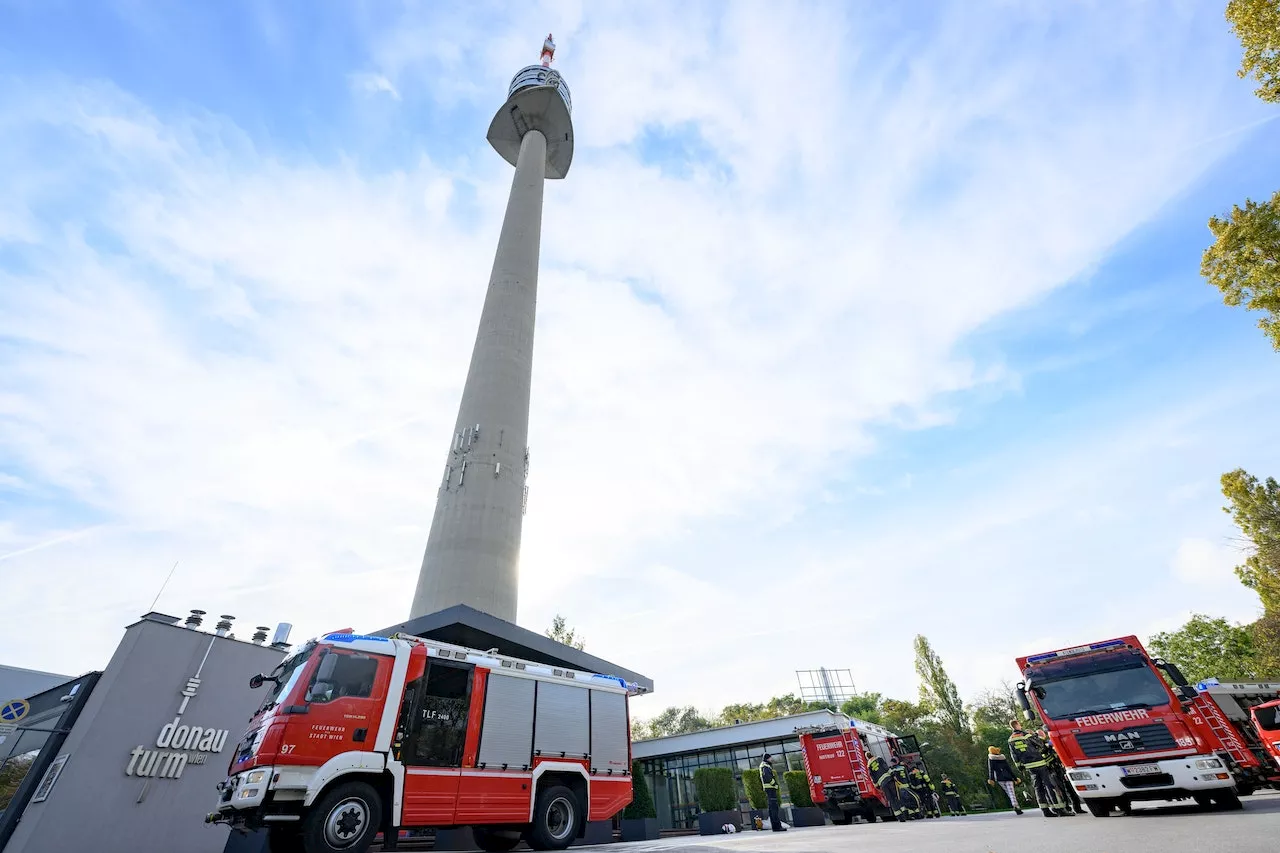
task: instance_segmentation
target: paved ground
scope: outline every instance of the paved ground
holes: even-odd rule
[[[1093,817],[1087,814],[1067,818],[1047,819],[1034,810],[1017,817],[1011,813],[937,819],[903,824],[866,824],[790,830],[784,834],[753,832],[707,838],[688,837],[595,848],[577,848],[649,853],[668,850],[677,853],[719,853],[735,849],[748,853],[944,853],[1163,853],[1189,849],[1201,853],[1249,853],[1280,850],[1280,794],[1270,792],[1245,798],[1243,812],[1202,812],[1193,807],[1169,806],[1151,807],[1135,806],[1132,816]]]

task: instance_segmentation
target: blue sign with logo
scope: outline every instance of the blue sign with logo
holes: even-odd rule
[[[27,716],[30,707],[28,701],[21,699],[13,699],[0,706],[0,722],[5,723],[17,723]]]
[[[366,635],[344,634],[337,633],[326,635],[324,639],[331,642],[351,642],[361,640],[380,642],[389,642],[388,638]]]

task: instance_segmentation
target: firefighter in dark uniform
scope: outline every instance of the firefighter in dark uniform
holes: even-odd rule
[[[955,784],[946,773],[941,774],[939,784],[941,788],[942,794],[946,801],[949,814],[954,816],[967,814],[962,802],[957,788]]]
[[[891,772],[891,780],[896,786],[906,820],[917,820],[922,818],[922,804],[919,798],[911,786],[911,782],[908,769],[895,757]]]
[[[1053,746],[1046,729],[1042,728],[1036,733],[1045,745],[1051,760],[1050,766],[1053,771],[1059,785],[1060,790],[1066,794],[1066,804],[1069,808],[1073,807],[1076,814],[1083,814],[1085,810],[1079,797],[1069,779],[1064,765]]]
[[[1011,761],[1031,775],[1035,795],[1044,815],[1049,818],[1071,814],[1065,804],[1053,769],[1046,745],[1036,736],[1023,731],[1020,723],[1017,719],[1010,721],[1012,733],[1008,742]]]
[[[923,768],[922,763],[917,763],[909,772],[910,785],[920,804],[923,815],[927,818],[941,817],[935,797],[936,790],[928,774]]]
[[[766,753],[759,767],[761,780],[767,799],[771,829],[775,832],[785,831],[781,821],[778,778],[771,763],[771,755]]]
[[[867,750],[867,770],[873,782],[883,793],[895,820],[902,821],[907,819],[904,813],[902,801],[899,795],[896,782],[894,781],[892,767],[877,755]]]

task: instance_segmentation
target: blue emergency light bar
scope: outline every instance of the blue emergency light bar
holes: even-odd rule
[[[1028,657],[1026,661],[1028,665],[1087,653],[1112,648],[1125,646],[1125,640],[1113,640],[1104,642],[1091,644]]]

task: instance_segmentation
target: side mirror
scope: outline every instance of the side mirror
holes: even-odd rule
[[[315,682],[331,682],[336,669],[340,661],[340,656],[332,653],[326,653],[320,662],[315,677]]]
[[[262,686],[265,682],[265,677],[261,674],[254,674],[249,681],[249,687],[256,690]]]
[[[1016,695],[1024,717],[1028,721],[1032,721],[1035,717],[1026,694],[1026,689],[1025,682],[1019,682],[1016,686]]]

